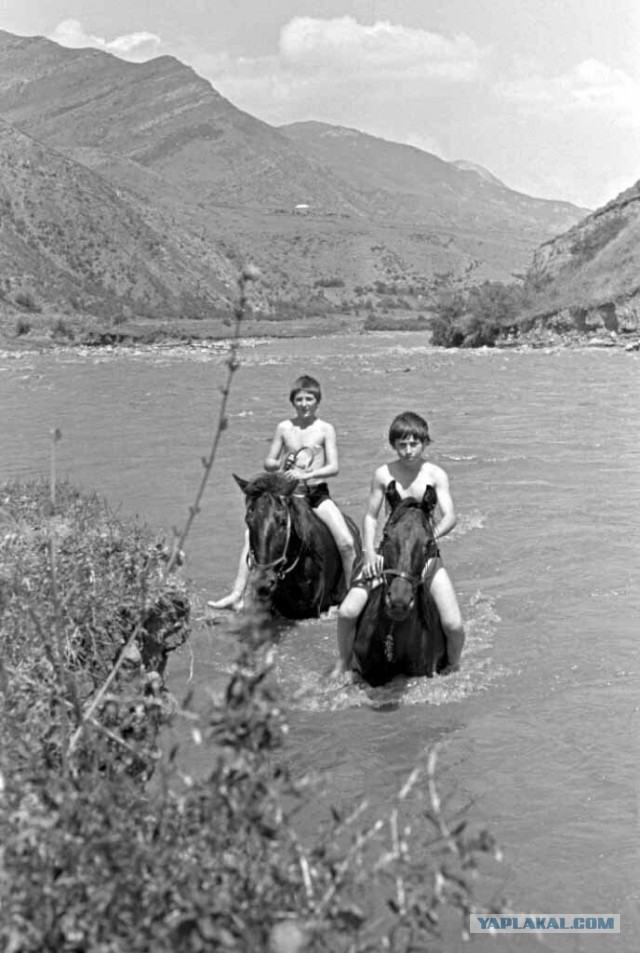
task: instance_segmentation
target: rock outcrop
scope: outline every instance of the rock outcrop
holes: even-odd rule
[[[572,331],[588,334],[604,331],[611,334],[634,335],[640,333],[640,181],[605,206],[588,216],[562,235],[542,245],[535,254],[532,265],[527,274],[527,283],[532,293],[528,319],[538,326],[561,332]]]

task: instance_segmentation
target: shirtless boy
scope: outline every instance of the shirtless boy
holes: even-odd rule
[[[351,668],[357,620],[367,602],[369,591],[383,570],[382,556],[375,549],[375,538],[377,522],[388,485],[395,480],[397,490],[403,498],[412,497],[419,502],[423,501],[427,488],[432,485],[436,494],[441,517],[433,528],[436,541],[451,531],[455,525],[456,519],[446,471],[425,459],[425,450],[430,441],[427,422],[418,414],[406,411],[394,418],[389,431],[389,442],[397,455],[397,459],[378,467],[373,475],[363,526],[364,567],[340,606],[338,614],[338,646],[339,656],[338,671],[344,672]],[[443,674],[458,670],[465,636],[460,610],[450,578],[438,553],[427,560],[423,578],[430,579],[429,588],[439,612],[447,643],[449,665]]]
[[[295,417],[283,420],[278,424],[263,467],[267,472],[284,471],[288,479],[304,483],[307,488],[309,504],[331,532],[341,557],[344,575],[348,585],[351,578],[355,556],[354,540],[342,513],[330,496],[326,480],[339,472],[335,427],[316,416],[321,397],[320,383],[312,377],[303,375],[293,383],[289,397],[295,411]],[[231,593],[219,600],[207,603],[214,608],[241,609],[249,574],[248,562],[249,542],[247,529],[236,579]],[[302,457],[308,458],[302,466],[295,462]]]

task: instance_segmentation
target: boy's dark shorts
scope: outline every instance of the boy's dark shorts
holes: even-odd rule
[[[316,509],[324,500],[331,499],[327,482],[323,482],[313,485],[307,485],[306,490],[307,500],[311,508]]]

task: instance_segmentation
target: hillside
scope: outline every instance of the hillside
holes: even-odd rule
[[[1,294],[6,301],[25,302],[30,310],[54,303],[64,310],[76,310],[101,315],[119,316],[126,312],[172,316],[195,314],[223,297],[226,290],[221,278],[213,278],[214,269],[201,267],[192,256],[187,257],[166,234],[154,230],[104,179],[74,161],[46,147],[0,120],[0,238]],[[217,272],[222,274],[225,262],[219,261]]]
[[[479,175],[482,178],[493,183],[498,186],[506,187],[504,183],[497,177],[484,167],[476,163],[466,160],[454,160],[451,164],[457,168],[464,171],[472,171]]]
[[[312,155],[352,187],[366,195],[379,216],[418,220],[432,228],[463,232],[481,231],[504,238],[511,236],[518,241],[540,241],[541,234],[555,235],[572,225],[588,211],[564,202],[536,199],[509,189],[486,171],[467,164],[450,163],[414,147],[384,140],[358,131],[317,122],[305,122],[279,127],[307,156]]]
[[[543,244],[536,252],[527,276],[527,283],[533,291],[528,314],[551,327],[583,330],[604,328],[610,331],[630,332],[640,330],[640,181],[609,203],[588,216],[565,233]]]
[[[270,126],[236,108],[190,68],[168,55],[137,65],[93,49],[66,49],[46,39],[17,37],[0,30],[0,115],[28,134],[60,150],[89,148],[127,159],[162,175],[164,179],[185,189],[195,200],[220,205],[250,205],[260,209],[293,208],[297,203],[311,201],[323,211],[356,211],[351,195],[315,164],[301,157],[289,141]]]
[[[0,110],[6,145],[8,122],[14,129],[11,149],[32,153],[31,167],[8,164],[5,186],[12,210],[28,225],[29,243],[9,221],[0,234],[11,289],[30,283],[38,300],[55,306],[97,308],[103,298],[142,314],[163,317],[227,306],[239,265],[251,258],[263,273],[253,306],[260,312],[286,318],[290,313],[320,315],[332,310],[425,310],[442,287],[460,288],[489,279],[507,280],[524,271],[539,243],[576,222],[584,212],[567,203],[542,201],[515,193],[478,168],[460,168],[421,151],[348,130],[308,122],[278,130],[236,108],[190,68],[169,56],[134,65],[96,49],[66,49],[41,37],[17,37],[0,30]],[[52,162],[59,184],[69,176],[69,185],[47,191]],[[24,171],[42,165],[44,172],[33,175]]]

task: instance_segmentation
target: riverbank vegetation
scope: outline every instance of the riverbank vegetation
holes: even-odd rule
[[[539,313],[539,290],[523,282],[503,283],[491,280],[463,290],[443,281],[433,295],[409,308],[403,298],[365,296],[356,301],[301,303],[277,301],[269,311],[249,308],[242,324],[245,338],[268,339],[324,336],[333,334],[417,331],[425,333],[425,340],[435,346],[469,348],[514,345],[582,345],[596,338],[596,343],[638,348],[639,340],[636,304],[603,305],[590,310],[578,307],[558,311],[549,305],[549,312]],[[77,347],[200,346],[228,342],[232,335],[232,321],[225,311],[198,317],[167,318],[119,317],[113,321],[82,314],[57,314],[37,309],[5,310],[0,299],[0,349],[19,350]]]
[[[286,719],[273,677],[270,620],[248,618],[239,632],[239,656],[224,695],[199,713],[168,698],[161,679],[169,653],[183,643],[188,633],[191,598],[179,568],[165,573],[169,549],[136,522],[118,520],[99,497],[61,485],[52,504],[48,482],[6,484],[0,489],[3,541],[0,553],[2,706],[0,711],[2,796],[0,802],[2,854],[0,945],[7,953],[118,953],[223,950],[393,950],[426,949],[452,909],[465,919],[472,905],[480,856],[496,852],[487,831],[472,832],[459,816],[453,824],[445,819],[435,782],[435,752],[412,775],[381,815],[367,805],[328,806],[320,834],[305,840],[296,829],[296,820],[315,797],[311,777],[294,777],[286,758]],[[177,748],[158,760],[159,731],[170,715],[190,725],[193,744],[207,751],[206,768],[197,780],[179,773]]]

